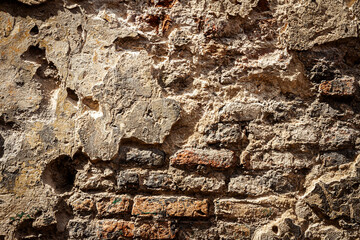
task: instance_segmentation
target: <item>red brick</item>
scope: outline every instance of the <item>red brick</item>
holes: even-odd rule
[[[171,165],[178,166],[192,166],[203,165],[208,166],[213,168],[217,168],[224,169],[232,167],[236,164],[236,160],[235,155],[232,151],[228,150],[215,150],[190,149],[186,150],[182,150],[176,153],[176,157],[170,158]]]
[[[340,79],[336,79],[331,81],[327,81],[320,84],[319,89],[321,94],[327,96],[342,97],[346,97],[353,96],[356,92],[356,83],[354,78],[344,78]]]
[[[185,197],[155,197],[137,196],[134,200],[134,205],[132,211],[132,215],[142,216],[161,215],[175,217],[204,217],[208,216],[208,200],[198,200],[193,198]]]
[[[139,235],[141,239],[174,239],[176,235],[176,231],[170,221],[166,221],[168,222],[151,222],[142,224],[142,225],[137,228],[138,234]]]
[[[98,224],[97,236],[101,239],[118,239],[122,237],[128,237],[130,238],[134,236],[134,230],[135,226],[133,222],[124,221],[110,220],[105,220],[103,221],[99,221]]]
[[[131,199],[129,196],[125,195],[119,195],[117,196],[110,196],[102,197],[98,198],[96,205],[97,210],[98,212],[98,216],[103,217],[116,215],[130,212],[131,204]]]

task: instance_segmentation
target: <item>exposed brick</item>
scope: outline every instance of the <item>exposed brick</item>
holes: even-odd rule
[[[229,150],[214,150],[206,149],[208,150],[196,149],[189,149],[185,150],[182,150],[176,153],[175,157],[171,158],[171,165],[178,166],[192,166],[203,165],[211,167],[216,168],[224,169],[232,167],[236,164],[236,160],[235,156],[233,152]]]
[[[71,205],[74,211],[81,213],[89,213],[94,210],[95,205],[93,200],[91,199],[78,199],[71,203]]]
[[[134,230],[135,226],[133,222],[125,221],[109,220],[105,220],[103,221],[99,221],[98,223],[97,236],[101,239],[119,239],[122,237],[128,237],[130,238],[134,236]]]
[[[68,203],[72,208],[72,209],[76,214],[85,215],[91,214],[95,209],[95,203],[93,199],[90,195],[86,194],[76,193],[69,198]]]
[[[96,206],[98,214],[98,216],[103,217],[111,216],[130,212],[131,204],[131,199],[129,196],[125,195],[120,195],[116,196],[109,196],[101,197],[97,199]]]
[[[216,225],[214,226],[211,221],[203,221],[200,219],[195,220],[197,221],[187,221],[183,220],[181,221],[179,227],[178,225],[177,239],[194,239],[198,240],[203,239],[201,240],[210,239],[219,239],[218,237]]]
[[[325,167],[337,166],[342,164],[350,162],[354,157],[351,152],[352,151],[344,151],[344,153],[334,152],[326,152],[320,155],[320,159]]]
[[[169,221],[165,221],[167,222],[151,222],[145,223],[141,225],[137,228],[137,235],[142,239],[174,239],[176,235],[176,226]]]
[[[188,175],[180,170],[179,170],[170,174],[168,172],[160,171],[151,171],[148,175],[143,177],[143,185],[149,189],[154,190],[176,190],[194,192],[219,192],[225,188],[225,178],[223,174],[219,173],[211,177],[206,177],[193,174]]]
[[[167,174],[163,172],[153,171],[155,172],[150,172],[149,176],[147,176],[144,180],[144,181],[143,185],[150,189],[169,190],[173,187],[172,186],[176,187],[174,184],[174,180],[171,175]]]
[[[319,89],[320,93],[325,96],[343,97],[347,97],[352,96],[356,93],[357,88],[355,79],[353,78],[348,77],[348,78],[337,79],[329,81],[324,82],[320,84]]]
[[[117,185],[119,189],[133,189],[138,187],[139,183],[139,177],[137,173],[133,171],[126,170],[120,172],[117,177]]]
[[[259,221],[260,219],[264,219],[269,218],[277,214],[278,209],[273,207],[267,207],[234,199],[221,199],[214,201],[215,207],[215,214],[222,217],[227,218],[236,218],[241,221],[248,222]]]
[[[245,195],[258,196],[275,192],[280,193],[293,192],[299,190],[304,180],[304,176],[299,174],[288,173],[284,172],[271,170],[261,175],[241,175],[230,179],[228,186],[228,191],[231,192],[240,194]]]
[[[145,166],[143,165],[152,166],[161,166],[164,164],[165,158],[165,154],[161,151],[157,149],[143,149],[125,146],[122,146],[119,151],[119,159],[121,164],[127,164],[138,165]]]
[[[233,239],[240,240],[251,239],[251,230],[249,226],[243,224],[235,223],[222,222],[218,222],[217,226],[221,239]]]
[[[208,200],[198,200],[193,198],[185,197],[155,197],[137,196],[134,200],[134,205],[132,211],[132,215],[143,216],[160,215],[164,216],[177,217],[204,217],[208,216]]]
[[[204,192],[219,192],[225,189],[225,178],[224,176],[219,174],[215,177],[208,177],[191,175],[182,177],[180,178],[179,176],[180,181],[176,184],[178,188],[182,191]]]
[[[72,239],[84,239],[88,238],[89,240],[90,235],[96,232],[89,230],[87,230],[90,226],[91,225],[88,220],[78,219],[72,219],[70,220],[69,221],[67,227],[69,231],[69,238]]]
[[[326,151],[335,151],[343,149],[348,149],[352,147],[355,143],[356,137],[359,133],[357,130],[351,128],[351,127],[340,125],[342,124],[336,124],[336,125],[329,129],[328,129],[324,132],[322,137],[319,142],[320,148],[321,150]]]

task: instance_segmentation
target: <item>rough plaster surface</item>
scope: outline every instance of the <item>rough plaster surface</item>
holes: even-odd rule
[[[360,110],[359,106],[360,56],[359,28],[360,2],[355,0],[14,0],[1,0],[0,6],[0,239],[255,239],[360,239]]]

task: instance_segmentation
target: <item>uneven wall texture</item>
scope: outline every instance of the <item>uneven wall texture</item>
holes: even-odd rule
[[[0,239],[230,239],[252,239],[257,240],[284,239],[360,239],[360,91],[358,87],[360,79],[360,2],[356,0],[0,0]]]

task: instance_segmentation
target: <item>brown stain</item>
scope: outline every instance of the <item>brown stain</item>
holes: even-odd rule
[[[345,0],[347,7],[352,7],[357,1],[358,0]]]
[[[99,110],[99,102],[97,100],[93,100],[91,96],[87,96],[82,99],[82,103],[92,110],[97,111]]]
[[[95,50],[93,58],[93,62],[96,63],[98,60],[98,56],[96,51]]]

